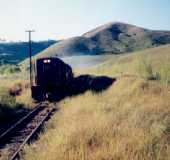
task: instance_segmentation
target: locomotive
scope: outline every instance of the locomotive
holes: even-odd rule
[[[34,72],[33,71],[34,75],[33,74],[34,80],[32,87],[31,85],[32,98],[37,101],[51,100],[56,99],[54,100],[59,99],[66,93],[68,88],[70,84],[73,79],[73,74],[72,69],[69,65],[65,63],[60,59],[56,57],[48,57],[44,58],[40,58],[36,60],[33,66]]]

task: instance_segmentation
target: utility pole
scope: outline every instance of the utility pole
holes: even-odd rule
[[[31,33],[36,31],[32,30],[27,30],[26,32],[30,33],[29,34],[29,49],[30,63],[30,87],[34,86],[33,85],[33,81],[31,80],[33,79],[32,75],[33,77],[32,72],[32,54],[31,41]]]

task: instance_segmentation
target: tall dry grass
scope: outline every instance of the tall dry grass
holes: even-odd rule
[[[30,95],[30,91],[28,87],[24,87],[29,83],[29,77],[28,73],[24,72],[16,73],[17,72],[9,74],[0,74],[0,122],[9,121],[14,120],[12,119],[16,117],[21,115],[19,114],[22,114],[22,108],[23,106],[28,108],[32,108],[31,107],[30,103],[32,102]],[[15,91],[13,92],[18,92],[16,91],[20,89],[21,89],[21,92],[18,93],[22,95],[12,96],[11,94],[11,90]],[[20,113],[18,112],[21,111]]]
[[[122,77],[115,82],[108,90],[96,95],[88,91],[85,95],[80,95],[75,97],[69,98],[59,104],[59,110],[55,115],[47,126],[46,132],[40,136],[40,140],[30,146],[26,146],[23,159],[30,160],[108,160],[166,160],[170,159],[170,87],[161,85],[159,82],[153,81],[148,81],[140,78],[130,77]]]

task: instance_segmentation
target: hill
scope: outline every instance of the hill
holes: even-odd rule
[[[20,62],[29,56],[28,43],[26,42],[0,42],[0,65],[5,64],[15,64]],[[53,40],[48,40],[50,41],[46,41],[32,42],[32,51],[33,55],[34,55],[49,47],[51,45],[57,42]]]
[[[81,36],[68,39],[60,42],[51,46],[47,49],[41,52],[39,56],[54,56],[58,55],[60,56],[81,55],[86,55],[107,54],[116,54],[135,51],[153,47],[170,43],[170,31],[158,31],[146,29],[132,25],[123,23],[110,23],[99,27],[86,33]]]

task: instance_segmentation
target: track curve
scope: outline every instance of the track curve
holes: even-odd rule
[[[2,134],[0,136],[0,160],[12,160],[19,159],[19,154],[25,144],[29,142],[31,139],[37,132],[46,120],[56,111],[56,107],[53,105],[49,107],[47,103],[40,103],[42,104],[38,104],[33,110],[20,120]]]

